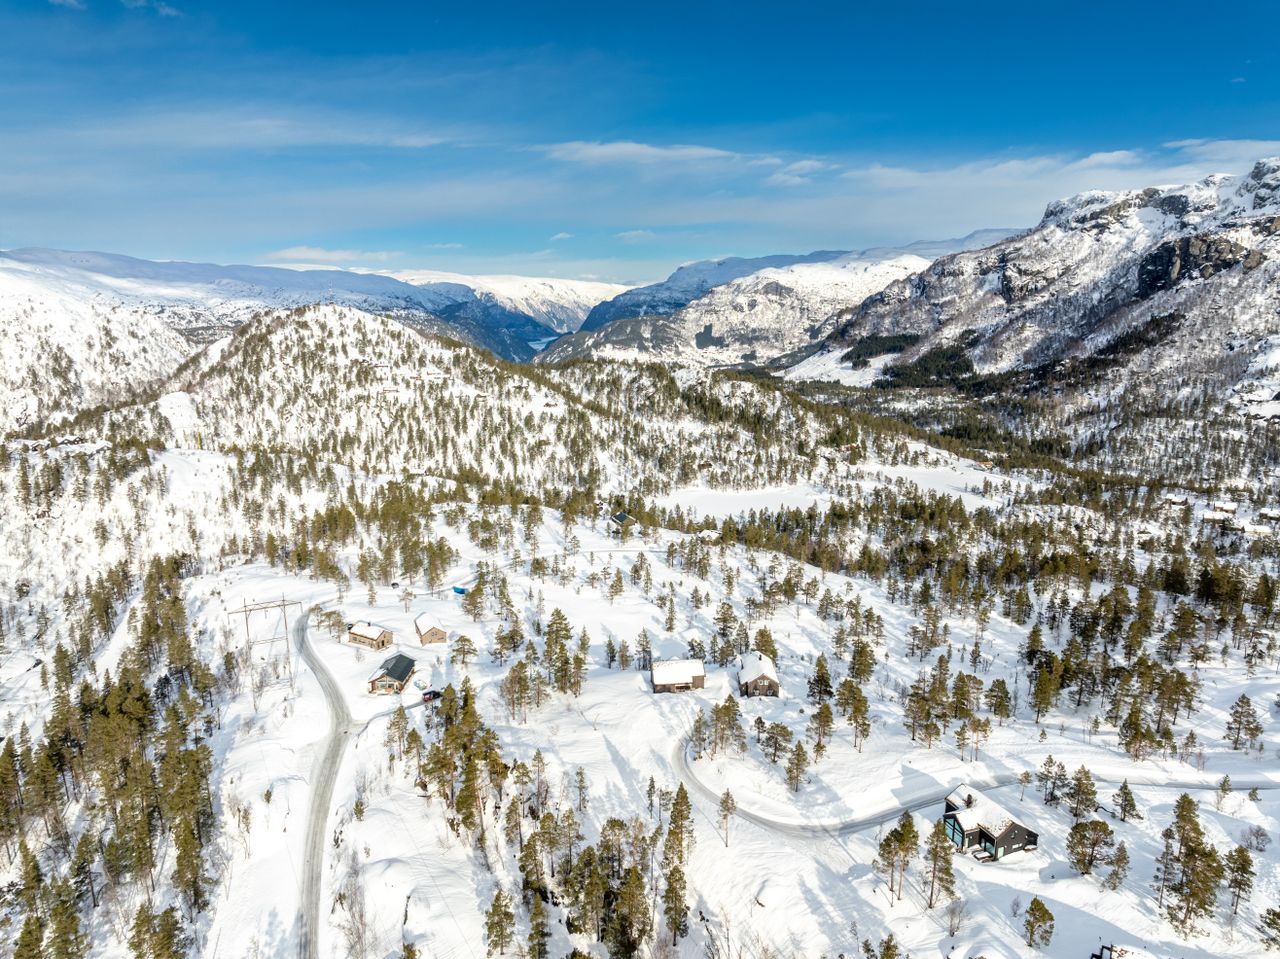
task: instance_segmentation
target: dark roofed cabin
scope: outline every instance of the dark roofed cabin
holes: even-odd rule
[[[997,860],[1012,852],[1037,848],[1039,835],[1014,819],[1003,807],[967,786],[959,786],[945,799],[943,822],[948,836],[961,851],[974,850],[978,858]]]
[[[406,655],[398,653],[384,661],[376,672],[369,678],[369,692],[375,694],[397,694],[403,691],[415,669],[415,661]]]

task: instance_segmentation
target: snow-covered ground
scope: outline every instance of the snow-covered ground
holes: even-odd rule
[[[812,381],[829,382],[834,381],[847,386],[868,387],[878,379],[886,366],[894,359],[893,353],[870,358],[865,366],[855,369],[851,363],[842,361],[843,350],[821,350],[783,371],[782,378],[792,382]]]

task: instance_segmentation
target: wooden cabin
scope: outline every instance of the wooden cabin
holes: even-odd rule
[[[780,685],[773,660],[758,651],[751,651],[738,658],[738,680],[739,694],[745,697],[778,696],[780,692]]]
[[[351,624],[348,628],[348,638],[351,643],[364,646],[377,651],[391,646],[393,639],[391,631],[366,621],[362,621]]]
[[[998,860],[1012,852],[1037,848],[1039,835],[1020,823],[1000,805],[967,785],[961,785],[945,798],[943,822],[948,836],[962,851],[973,850],[976,858],[987,860]]]
[[[415,661],[404,654],[397,653],[384,661],[368,681],[368,691],[372,694],[399,694],[403,691],[415,669]]]
[[[676,692],[694,689],[701,689],[705,687],[705,668],[702,661],[694,659],[673,659],[675,660],[653,661],[651,668],[651,681],[655,693]]]
[[[425,612],[416,617],[414,622],[415,630],[421,645],[426,645],[442,643],[447,640],[447,632],[433,623]]]

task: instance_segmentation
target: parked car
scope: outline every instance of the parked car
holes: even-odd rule
[[[442,695],[441,690],[429,689],[422,692],[422,698],[424,703],[428,703],[436,701],[440,699]]]

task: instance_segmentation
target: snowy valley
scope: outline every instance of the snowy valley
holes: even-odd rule
[[[1253,957],[1280,943],[1280,622],[1280,471],[1271,408],[1276,401],[1275,169],[1265,161],[1242,179],[1054,203],[1035,231],[928,249],[706,262],[645,288],[519,278],[207,267],[45,251],[0,253],[0,307],[9,356],[0,492],[0,956],[104,959],[554,956],[853,957]],[[571,334],[530,361],[536,332]],[[1160,429],[1143,400],[1161,390]]]

